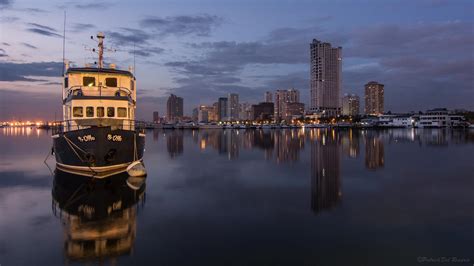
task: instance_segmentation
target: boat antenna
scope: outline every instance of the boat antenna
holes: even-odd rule
[[[62,58],[63,64],[62,71],[62,75],[64,78],[65,70],[65,42],[66,26],[66,10],[64,10],[64,16],[63,33],[63,53]]]
[[[136,76],[136,65],[135,61],[137,60],[135,60],[136,56],[135,43],[134,41],[133,56],[133,75]]]

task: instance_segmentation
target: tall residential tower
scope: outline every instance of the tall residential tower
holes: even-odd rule
[[[330,43],[322,42],[313,38],[313,41],[310,45],[311,60],[310,73],[310,111],[321,112],[325,116],[335,116],[340,114],[340,99],[342,79],[342,47],[332,47]]]
[[[374,81],[371,81],[365,85],[365,113],[369,115],[379,115],[384,113],[384,85]]]
[[[170,122],[175,122],[179,120],[183,117],[183,98],[177,96],[173,94],[171,94],[168,99],[167,102],[167,121]]]

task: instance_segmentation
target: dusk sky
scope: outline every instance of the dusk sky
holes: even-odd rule
[[[124,69],[133,64],[134,44],[136,48],[136,73],[138,84],[138,119],[152,120],[152,110],[164,115],[166,100],[170,93],[183,97],[185,114],[191,115],[191,110],[199,104],[211,104],[230,92],[239,93],[241,102],[256,103],[263,100],[263,93],[268,90],[295,88],[300,90],[302,101],[308,105],[309,91],[309,43],[315,38],[343,48],[343,82],[342,93],[357,93],[363,101],[364,84],[372,80],[385,84],[385,110],[395,112],[415,111],[438,107],[474,109],[474,0],[368,1],[269,1],[265,0],[175,1],[42,1],[0,0],[0,120],[21,119],[46,119],[61,118],[61,83],[63,15],[67,11],[66,38],[66,58],[79,67],[97,60],[89,49],[97,44],[89,39],[99,31],[106,33],[105,45],[118,51],[114,53],[106,53],[105,61]]]

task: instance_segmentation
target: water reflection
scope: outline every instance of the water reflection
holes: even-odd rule
[[[193,142],[202,150],[212,149],[232,160],[238,159],[242,150],[260,149],[264,151],[264,159],[273,160],[278,164],[299,161],[301,152],[305,147],[305,142],[317,142],[320,146],[326,140],[331,141],[338,139],[336,146],[342,146],[342,153],[349,158],[358,158],[361,154],[361,141],[365,152],[365,165],[367,169],[377,169],[385,166],[385,155],[384,146],[388,143],[416,142],[420,145],[437,146],[474,142],[474,131],[464,130],[412,129],[366,130],[348,129],[344,130],[330,129],[286,129],[284,130],[201,130],[185,131],[179,130],[165,131],[165,135],[168,153],[173,158],[183,153],[184,149],[183,139],[185,134],[192,134]],[[153,132],[154,140],[158,142],[158,133]]]
[[[374,170],[378,168],[382,168],[384,165],[384,144],[382,140],[378,131],[369,131],[365,136],[365,164],[366,168]]]
[[[340,157],[339,136],[335,134],[322,134],[319,143],[314,140],[311,143],[311,208],[316,214],[324,210],[333,208],[339,204],[342,198],[340,168]]]
[[[53,212],[55,216],[60,218],[63,224],[64,234],[64,252],[67,260],[78,261],[110,260],[113,262],[117,256],[128,254],[132,251],[136,233],[136,218],[139,208],[144,206],[145,198],[145,184],[143,178],[132,178],[125,174],[118,175],[101,180],[92,180],[86,177],[64,173],[56,169],[52,193],[53,197]]]

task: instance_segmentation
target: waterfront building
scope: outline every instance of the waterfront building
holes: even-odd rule
[[[227,114],[227,120],[232,121],[238,120],[239,118],[239,95],[234,93],[229,93],[228,95]]]
[[[227,119],[227,112],[228,98],[222,97],[221,96],[218,100],[218,105],[217,118],[219,121],[223,121]]]
[[[438,108],[429,110],[425,113],[419,116],[419,120],[415,123],[417,127],[431,127],[435,128],[446,127],[458,127],[467,125],[467,122],[464,116],[451,113],[445,108]]]
[[[262,102],[254,106],[253,104],[251,107],[251,119],[260,121],[265,120],[271,120],[273,119],[274,109],[274,103],[268,102]]]
[[[370,81],[372,82],[368,82],[365,86],[365,114],[370,115],[380,115],[384,113],[384,85],[379,83],[375,81]]]
[[[177,96],[173,94],[171,94],[168,99],[167,102],[167,121],[170,122],[176,122],[182,119],[183,117],[183,98]]]
[[[330,43],[324,42],[314,39],[310,46],[310,54],[311,58],[310,65],[310,111],[321,113],[324,116],[335,116],[340,114],[340,99],[342,79],[342,47],[332,47]]]
[[[288,121],[295,117],[303,116],[304,114],[304,103],[294,102],[284,102],[282,108],[282,119],[284,119]]]
[[[290,89],[286,90],[278,90],[275,92],[274,113],[274,119],[277,120],[284,118],[284,104],[287,103],[299,103],[300,99],[300,94],[298,90],[294,89]]]
[[[348,116],[355,116],[359,115],[360,111],[360,100],[358,95],[352,94],[345,94],[342,100],[342,114]]]

